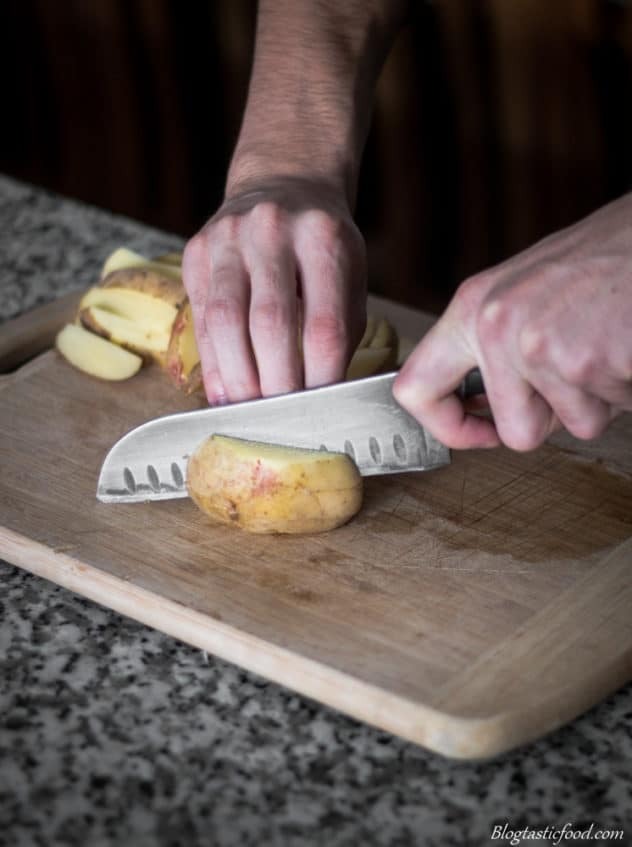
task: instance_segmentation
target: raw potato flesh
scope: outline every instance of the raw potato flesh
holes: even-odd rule
[[[345,454],[277,446],[218,435],[214,435],[203,443],[189,459],[187,483],[190,495],[198,507],[212,518],[224,524],[235,525],[254,533],[313,533],[327,531],[344,524],[359,511],[362,503],[362,478],[354,462]]]
[[[142,321],[135,322],[98,306],[92,306],[81,311],[79,316],[83,326],[101,336],[117,344],[140,354],[151,354],[159,359],[166,353],[170,337],[170,326]]]
[[[354,354],[346,372],[346,380],[351,380],[358,379],[384,372],[394,363],[394,350],[391,348],[380,348],[376,349],[369,347],[358,348]]]
[[[174,322],[166,358],[166,368],[169,375],[176,386],[190,393],[202,387],[202,379],[199,354],[194,333],[192,310],[190,303],[186,301],[180,309]]]
[[[175,254],[166,254],[165,258],[155,260],[151,260],[127,248],[122,247],[114,251],[106,260],[102,269],[101,278],[103,279],[113,272],[124,269],[138,268],[155,271],[180,281],[182,277],[180,265],[175,263],[172,259]]]
[[[183,257],[183,252],[171,252],[169,253],[163,254],[150,260],[149,262],[172,265],[181,268]]]
[[[93,376],[106,380],[125,380],[136,374],[142,365],[142,358],[102,338],[75,324],[68,324],[61,330],[56,339],[56,347],[68,362],[80,370]]]
[[[358,379],[384,372],[395,367],[397,362],[398,344],[397,334],[392,326],[384,319],[378,320],[372,316],[368,316],[366,329],[364,335],[349,364],[346,374],[346,380]]]
[[[80,312],[92,307],[97,307],[110,312],[128,320],[153,326],[160,325],[166,327],[169,333],[177,314],[176,307],[159,298],[137,290],[114,287],[106,288],[96,287],[88,290],[82,299],[79,306]]]

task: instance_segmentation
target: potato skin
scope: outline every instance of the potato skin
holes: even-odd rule
[[[280,533],[291,534],[324,532],[344,524],[359,511],[362,503],[362,479],[353,461],[345,454],[287,448],[220,436],[212,436],[197,449],[189,461],[187,477],[188,492],[198,507],[212,518],[224,524],[235,525],[254,533]]]
[[[190,394],[197,390],[203,389],[203,382],[193,325],[192,307],[187,299],[180,307],[172,327],[171,336],[165,359],[165,368],[172,382],[179,388]]]
[[[100,323],[93,308],[90,307],[85,309],[81,309],[78,316],[81,325],[93,333],[141,357],[144,363],[149,363],[155,360],[159,365],[164,366],[166,353],[160,350],[152,349],[141,341],[137,344],[128,339],[122,338],[116,336]]]
[[[99,283],[102,288],[124,288],[137,290],[163,300],[177,308],[186,300],[186,293],[182,282],[172,277],[161,274],[157,271],[135,267],[126,269],[117,270],[110,273]]]

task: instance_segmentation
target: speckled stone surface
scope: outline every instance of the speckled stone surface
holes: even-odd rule
[[[0,847],[65,845],[163,847],[275,845],[345,847],[368,845],[448,847],[511,843],[491,837],[494,827],[507,823],[510,830],[572,824],[576,828],[624,829],[623,839],[561,842],[632,845],[632,684],[569,726],[528,747],[483,764],[451,762],[342,715],[118,615],[0,561]],[[152,254],[182,246],[179,239],[0,177],[0,320],[92,281],[108,251],[122,244]],[[554,844],[532,835],[521,844]]]

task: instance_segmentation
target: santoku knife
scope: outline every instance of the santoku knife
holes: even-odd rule
[[[101,502],[128,503],[187,497],[186,470],[189,457],[204,440],[214,434],[224,434],[240,438],[297,447],[343,452],[353,458],[363,476],[438,468],[450,462],[450,452],[393,399],[392,388],[396,372],[252,401],[170,415],[152,420],[130,431],[113,446],[104,460],[98,482],[97,497]],[[465,379],[459,392],[464,398],[484,391],[478,371],[472,371]]]

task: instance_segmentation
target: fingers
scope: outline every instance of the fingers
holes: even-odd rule
[[[500,442],[493,423],[481,417],[467,413],[465,406],[454,392],[467,372],[476,365],[476,361],[459,340],[449,322],[445,320],[438,323],[426,336],[409,357],[394,383],[393,394],[398,403],[424,424],[432,434],[448,446],[455,449],[497,446]]]
[[[212,369],[214,362],[227,400],[234,403],[260,396],[259,378],[250,339],[248,320],[250,301],[250,281],[241,257],[236,251],[222,249],[212,257],[209,290],[204,310],[204,323],[206,336],[212,346],[212,354],[206,349],[207,359],[203,366],[203,371],[209,371],[205,377],[205,388],[208,380],[210,388],[216,377]]]
[[[351,352],[363,332],[366,316],[366,277],[363,240],[343,207],[336,200],[331,209],[305,207],[304,198],[286,197],[282,205],[265,196],[251,196],[237,215],[227,209],[219,212],[187,246],[183,268],[185,285],[191,301],[206,393],[211,403],[240,401],[261,395],[278,394],[343,379]],[[300,286],[302,299],[300,315],[297,290]]]
[[[532,382],[535,388],[554,410],[557,417],[563,426],[573,435],[577,438],[585,440],[595,438],[603,432],[612,419],[611,407],[604,401],[575,386],[566,383],[553,372],[540,371],[532,376]]]
[[[206,396],[211,405],[223,405],[228,399],[217,363],[214,350],[213,340],[207,329],[205,318],[208,284],[210,277],[210,258],[204,241],[200,237],[192,239],[187,245],[183,257],[183,279],[192,308],[195,336],[199,354]]]
[[[286,248],[277,255],[259,255],[251,265],[250,333],[259,375],[260,392],[265,396],[297,390],[303,386],[303,375],[298,350],[298,309],[296,291],[296,269],[294,258]]]
[[[305,386],[309,388],[332,383],[344,379],[350,356],[361,336],[366,322],[366,276],[363,251],[358,251],[352,241],[353,235],[325,216],[313,213],[297,234],[297,252],[303,304],[303,344]]]

